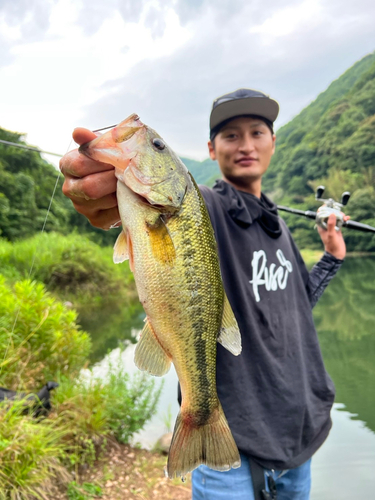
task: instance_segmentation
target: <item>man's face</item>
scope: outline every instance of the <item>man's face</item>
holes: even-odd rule
[[[222,173],[225,179],[229,180],[232,184],[240,186],[246,186],[261,179],[268,167],[275,148],[275,137],[271,132],[267,125],[262,120],[249,117],[239,117],[232,120],[225,125],[216,136],[213,144],[209,141],[208,146],[211,159],[217,160]]]

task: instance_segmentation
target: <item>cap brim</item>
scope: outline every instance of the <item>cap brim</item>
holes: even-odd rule
[[[212,110],[210,118],[210,128],[211,130],[221,123],[228,119],[243,115],[255,115],[266,118],[273,123],[277,118],[279,111],[279,105],[276,100],[264,97],[245,97],[247,98],[229,100],[218,105]]]

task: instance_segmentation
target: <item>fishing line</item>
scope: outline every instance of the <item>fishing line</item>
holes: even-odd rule
[[[59,157],[62,157],[63,155],[56,153],[48,151],[43,150],[29,146],[9,141],[1,140],[0,138],[0,143],[9,146],[11,146],[32,151],[51,155]],[[118,125],[112,125],[110,126],[94,130],[93,131],[94,133],[116,127]],[[69,149],[71,142],[70,143],[68,149]]]
[[[9,338],[9,341],[3,357],[3,360],[0,367],[0,375],[2,372],[2,368],[4,364],[5,359],[8,353],[10,345],[11,345],[15,329],[18,319],[22,305],[21,303],[18,307],[15,318]],[[52,204],[56,191],[61,176],[61,172],[59,169],[58,173],[47,211],[40,234],[43,234],[51,208]],[[34,267],[37,251],[37,246],[34,252],[30,269],[28,273],[28,278],[30,278]],[[67,151],[68,152],[72,143],[72,139],[71,139],[68,146]],[[37,151],[35,148],[30,148],[26,147],[23,149],[31,149]],[[56,154],[56,156],[62,156]],[[21,144],[17,146],[22,146]],[[43,152],[39,150],[38,152]],[[48,153],[53,154],[55,153]]]
[[[97,132],[104,130],[105,130],[116,127],[118,125],[116,124],[114,125],[113,125],[106,127],[94,130],[93,131],[94,133]]]
[[[43,153],[56,156],[58,157],[62,157],[63,155],[43,150],[29,146],[24,145],[17,143],[12,142],[3,140],[0,140],[0,143],[6,145],[16,147],[23,149],[29,150],[40,153]]]

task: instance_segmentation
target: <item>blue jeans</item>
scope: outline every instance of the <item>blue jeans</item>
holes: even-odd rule
[[[203,465],[194,470],[192,474],[192,500],[254,500],[252,480],[250,472],[249,460],[241,453],[241,467],[237,469],[232,469],[226,472],[215,471]],[[270,474],[274,479],[276,484],[277,494],[277,500],[309,500],[310,496],[311,478],[311,459],[299,467],[285,471],[273,471],[266,470],[265,475]]]

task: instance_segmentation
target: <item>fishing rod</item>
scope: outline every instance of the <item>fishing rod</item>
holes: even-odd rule
[[[336,217],[336,229],[337,231],[344,227],[364,232],[370,232],[375,233],[375,227],[365,224],[349,220],[344,222],[342,211],[341,212],[342,207],[346,206],[350,197],[350,192],[343,192],[340,203],[331,198],[327,199],[322,198],[325,188],[324,186],[318,186],[315,197],[316,200],[324,203],[316,212],[308,210],[306,211],[278,205],[276,209],[315,220],[316,224],[325,229],[327,229],[327,221],[329,216],[333,213]]]

